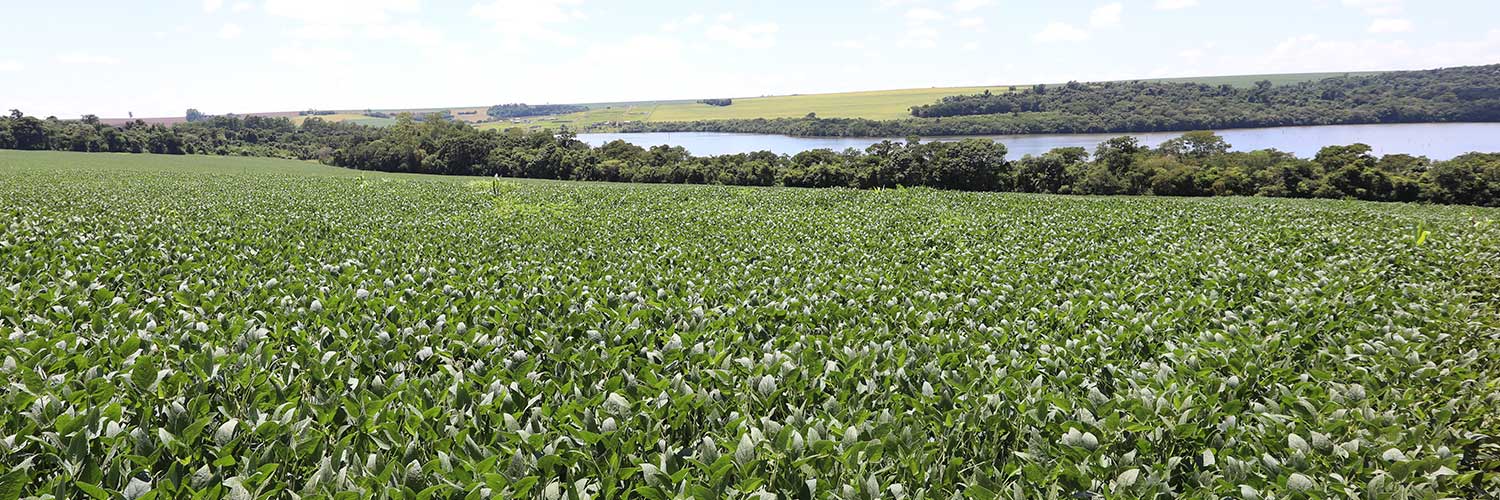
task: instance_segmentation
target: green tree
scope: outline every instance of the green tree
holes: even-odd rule
[[[1159,148],[1165,154],[1186,160],[1195,161],[1202,161],[1227,152],[1231,146],[1221,137],[1210,131],[1194,131],[1164,142]]]
[[[1137,138],[1130,136],[1121,136],[1106,140],[1097,146],[1095,152],[1095,161],[1103,163],[1112,174],[1119,174],[1129,170],[1132,163],[1136,160],[1136,156],[1146,151],[1149,148],[1142,146]]]

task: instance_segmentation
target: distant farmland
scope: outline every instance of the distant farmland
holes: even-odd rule
[[[908,118],[910,107],[932,103],[946,96],[981,93],[986,90],[997,93],[1010,91],[1011,85],[889,90],[741,98],[734,98],[733,105],[723,107],[700,104],[693,100],[625,103],[593,104],[588,112],[536,118],[518,125],[530,128],[554,128],[564,125],[574,129],[585,130],[614,122],[668,122],[705,120],[799,118],[811,113],[823,118],[860,118],[883,120]],[[1220,76],[1161,79],[1170,82],[1195,82],[1212,85],[1252,86],[1256,81],[1269,80],[1278,85],[1310,81],[1345,75],[1350,73],[1308,73],[1304,74]],[[515,123],[493,123],[480,126],[484,128],[509,128],[519,126]],[[1033,85],[1014,85],[1019,90]]]
[[[526,128],[531,129],[567,127],[576,130],[610,129],[615,124],[629,122],[673,122],[709,120],[799,118],[814,113],[821,118],[862,118],[876,120],[889,120],[909,117],[909,109],[914,106],[930,104],[946,96],[981,93],[986,90],[997,93],[1010,91],[1011,84],[993,86],[945,87],[754,97],[734,97],[732,106],[712,106],[698,103],[696,99],[651,101],[584,103],[590,109],[584,112],[489,122],[483,106],[372,110],[391,115],[405,113],[421,114],[448,111],[457,119],[488,129]],[[1371,74],[1375,72],[1312,73],[1166,78],[1146,81],[1185,82],[1246,87],[1263,80],[1282,85],[1346,75]],[[391,119],[366,116],[366,110],[335,110],[335,114],[318,116],[324,120],[339,122],[346,121],[373,126],[385,126],[395,122]],[[247,113],[254,116],[287,116],[299,124],[307,118],[295,112]],[[184,121],[182,117],[142,118],[148,123],[172,124]],[[117,118],[103,121],[117,125],[131,120]],[[1018,90],[1034,84],[1016,84]]]

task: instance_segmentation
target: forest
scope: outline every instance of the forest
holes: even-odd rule
[[[519,103],[490,106],[487,111],[487,115],[494,119],[503,119],[538,116],[565,114],[586,111],[588,107],[577,105],[531,105]]]
[[[1443,161],[1397,154],[1378,157],[1364,144],[1328,146],[1310,159],[1275,150],[1237,152],[1221,137],[1210,132],[1190,132],[1153,148],[1130,137],[1113,138],[1094,149],[1062,148],[1040,155],[1008,160],[1006,146],[981,138],[953,142],[885,141],[861,150],[812,150],[789,156],[763,152],[715,156],[694,156],[681,147],[658,146],[643,148],[620,140],[592,148],[569,131],[480,130],[460,122],[399,115],[394,126],[380,128],[326,122],[313,116],[299,126],[284,118],[216,116],[168,127],[137,122],[116,128],[89,116],[81,120],[39,119],[14,111],[0,120],[0,149],[260,156],[312,160],[348,168],[374,171],[598,181],[810,187],[885,188],[922,186],[957,190],[1106,195],[1259,196],[1446,203],[1494,206],[1500,203],[1500,153],[1474,153]]]
[[[912,108],[913,118],[894,120],[800,118],[631,123],[622,128],[627,132],[709,132],[766,133],[805,136],[877,137],[1062,133],[1125,133],[1307,125],[1500,121],[1500,65],[1346,76],[1279,86],[1265,80],[1249,88],[1198,84],[1138,81],[1039,85],[1013,93],[987,93],[946,97],[936,103]]]

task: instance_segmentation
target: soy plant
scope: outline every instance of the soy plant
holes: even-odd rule
[[[477,181],[400,177],[333,178],[296,172],[64,169],[0,170],[0,368],[7,382],[0,390],[0,498],[965,498],[1416,498],[1475,497],[1500,488],[1497,443],[1500,230],[1492,209],[1285,200],[1089,198],[954,193],[928,190],[852,191]]]

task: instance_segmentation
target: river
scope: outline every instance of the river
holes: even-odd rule
[[[1385,124],[1233,129],[1218,131],[1236,150],[1245,151],[1273,148],[1305,157],[1313,157],[1323,146],[1362,143],[1369,144],[1377,155],[1401,153],[1423,156],[1436,160],[1446,160],[1467,152],[1500,152],[1500,123],[1438,123],[1434,124]],[[696,155],[718,155],[768,150],[780,154],[795,154],[802,151],[825,148],[841,151],[846,148],[862,149],[887,138],[803,137],[775,135],[698,132],[674,133],[622,133],[580,134],[579,139],[596,146],[618,139],[645,147],[664,144],[683,147]],[[1169,139],[1180,136],[1180,132],[1146,133],[1009,135],[993,136],[967,136],[994,140],[1008,146],[1008,158],[1017,159],[1028,154],[1040,154],[1059,147],[1085,147],[1091,152],[1097,144],[1112,137],[1130,135],[1153,147]],[[930,140],[957,141],[967,137],[937,137]],[[905,138],[888,138],[904,142]]]

